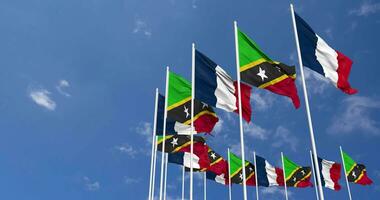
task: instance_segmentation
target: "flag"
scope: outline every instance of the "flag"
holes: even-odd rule
[[[200,52],[196,50],[195,53],[195,98],[212,106],[218,108],[222,109],[228,112],[234,112],[239,113],[237,86],[238,86],[226,71],[209,58]],[[250,101],[251,87],[242,83],[241,84],[242,94],[249,94],[247,95],[242,95],[242,102],[243,118],[249,123],[251,119],[251,110]]]
[[[341,186],[339,184],[339,180],[341,176],[341,165],[338,163],[331,161],[326,160],[318,157],[318,165],[320,172],[321,176],[322,175],[321,179],[322,185],[323,186],[330,189],[335,190],[340,190],[341,188]]]
[[[362,185],[369,185],[373,183],[371,179],[367,176],[366,169],[366,168],[363,164],[359,164],[354,161],[351,157],[344,152],[342,150],[345,169],[348,181]]]
[[[286,186],[291,187],[307,187],[312,186],[311,181],[310,183],[311,172],[311,168],[309,167],[303,167],[299,166],[285,156],[283,156],[284,168],[284,172],[286,179]]]
[[[214,173],[218,175],[223,174],[227,175],[228,173],[228,164],[226,160],[224,160],[222,156],[221,156],[209,147],[208,148],[208,158],[210,162],[210,165],[206,168],[201,169],[198,171],[209,171]]]
[[[169,74],[168,109],[167,107],[168,114],[168,118],[172,120],[172,121],[176,121],[186,125],[191,125],[191,84],[186,80],[180,76],[174,73],[170,72]],[[197,132],[205,132],[210,133],[219,119],[213,110],[212,107],[198,100],[194,99],[194,127]]]
[[[187,135],[166,135],[165,138],[165,151],[166,153],[183,152],[187,152],[190,147],[191,141],[191,137]],[[158,151],[162,151],[162,145],[164,140],[164,136],[157,136],[157,149]],[[195,144],[198,143],[205,143],[205,141],[203,137],[197,136],[193,136],[194,142],[194,150],[195,148]]]
[[[245,34],[238,29],[238,48],[239,52],[240,68],[241,80],[249,84],[259,88],[264,88],[274,93],[281,95],[288,96],[292,101],[296,109],[300,107],[300,102],[295,83],[296,74],[294,66],[288,66],[282,63],[276,62],[272,60],[264,53],[260,49],[256,43],[252,40]]]
[[[193,169],[199,169],[207,167],[207,162],[203,162],[205,161],[201,159],[195,154],[193,154],[192,159],[191,158],[191,153],[187,152],[179,152],[175,153],[169,153],[168,156],[168,162],[184,166],[190,168],[191,166],[191,160],[192,160]]]
[[[216,182],[224,185],[228,185],[228,180],[225,176],[225,174],[223,174],[217,175],[217,174],[213,172],[207,171],[206,174],[206,178],[210,180],[212,180]]]
[[[171,135],[179,134],[180,135],[189,135],[192,133],[191,126],[189,125],[183,124],[179,122],[171,120],[172,119],[167,119],[166,122],[166,134]],[[156,135],[162,135],[163,133],[164,114],[165,102],[165,98],[163,95],[159,94],[157,109],[156,129]],[[194,131],[193,133],[194,135],[198,132]]]
[[[231,183],[240,184],[244,183],[243,182],[242,162],[242,160],[234,154],[230,152],[230,158],[229,163],[230,171]],[[247,161],[245,162],[246,180],[246,185],[252,186],[256,185],[255,182],[255,176],[254,165],[251,163]]]
[[[258,184],[260,186],[268,187],[275,186],[284,186],[284,182],[283,171],[282,169],[277,167],[273,167],[267,160],[262,157],[256,155],[256,168],[257,172],[256,172]]]
[[[338,88],[344,92],[348,94],[353,94],[357,93],[357,90],[352,88],[348,80],[351,68],[352,62],[349,58],[340,52],[332,48],[318,35],[312,29],[301,17],[294,13],[296,22],[297,30],[301,52],[302,57],[303,65],[309,68],[325,77],[331,82]]]

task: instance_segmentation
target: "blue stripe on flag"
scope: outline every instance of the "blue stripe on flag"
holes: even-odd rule
[[[266,166],[265,159],[261,157],[256,155],[256,167],[257,171],[256,173],[258,184],[259,186],[263,186],[268,187],[269,185],[269,181],[267,177],[267,174],[265,166]]]
[[[217,87],[217,83],[216,72],[215,68],[217,67],[217,64],[215,63],[210,59],[198,51],[196,49],[195,54],[195,98],[205,103],[214,107],[216,107],[217,99],[215,95],[215,91]]]
[[[299,41],[302,57],[303,65],[315,71],[324,76],[325,75],[323,69],[321,65],[318,61],[316,55],[316,51],[318,38],[312,28],[300,17],[295,13],[295,17],[296,21],[298,37],[299,37]]]
[[[168,154],[168,162],[171,163],[182,165],[184,164],[184,153],[182,152],[177,152],[179,153],[174,153]]]
[[[324,178],[322,172],[322,159],[318,157],[318,166],[320,173],[321,178],[321,182],[322,186],[325,186],[325,183]]]

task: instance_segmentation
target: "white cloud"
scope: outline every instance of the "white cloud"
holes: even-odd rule
[[[56,108],[56,103],[49,97],[50,93],[48,90],[44,89],[31,89],[29,93],[30,98],[38,105],[43,107],[51,111],[54,111]]]
[[[125,183],[128,184],[136,184],[141,182],[141,178],[137,178],[125,177],[124,180]]]
[[[68,81],[66,80],[60,80],[57,86],[56,87],[57,91],[62,95],[68,97],[72,96],[68,93],[64,91],[64,89],[70,87],[70,85]]]
[[[359,8],[355,9],[349,11],[349,14],[353,14],[359,16],[367,16],[371,14],[374,14],[380,11],[380,3],[373,3],[370,1],[363,1],[360,6]]]
[[[254,138],[262,140],[266,140],[267,139],[269,135],[269,131],[253,123],[248,123],[250,124],[244,124],[244,133],[245,133],[249,136]]]
[[[146,139],[149,145],[150,144],[152,143],[152,137],[153,131],[152,124],[148,122],[140,122],[138,126],[135,128],[135,132],[141,135],[146,138]]]
[[[291,134],[291,132],[286,128],[282,126],[278,126],[276,130],[273,139],[275,142],[272,143],[272,146],[275,147],[279,148],[280,147],[286,146],[291,148],[291,150],[296,151],[296,148],[298,144],[298,138]]]
[[[262,111],[266,110],[272,106],[275,100],[275,98],[276,96],[268,91],[263,90],[259,89],[257,89],[253,91],[253,92],[251,100],[253,105],[252,107],[253,111]]]
[[[139,152],[133,148],[134,147],[128,144],[122,144],[124,145],[116,146],[115,149],[117,150],[121,153],[126,154],[130,157],[132,158],[136,157],[134,156]]]
[[[328,87],[333,87],[332,84],[330,84],[329,80],[318,73],[313,71],[306,67],[304,67],[304,73],[307,87],[308,91],[314,94],[323,94]],[[302,88],[301,78],[297,79]]]
[[[285,191],[283,187],[261,187],[259,191],[264,195],[273,195],[278,194],[283,196],[285,195]],[[291,196],[292,196],[292,191],[291,193],[288,189],[288,197]]]
[[[350,133],[354,131],[360,131],[360,133],[368,133],[374,135],[379,135],[380,133],[379,122],[371,118],[371,111],[380,110],[380,101],[367,97],[360,96],[354,95],[356,96],[350,96],[343,100],[343,108],[334,116],[331,124],[328,129],[328,133],[333,134],[345,134]]]
[[[196,9],[197,7],[197,3],[196,5],[197,1],[198,0],[192,0],[192,8]]]
[[[100,189],[100,183],[97,181],[93,181],[89,178],[86,175],[84,178],[83,176],[83,180],[85,185],[86,190],[91,191],[96,191]]]
[[[147,23],[141,19],[136,19],[135,21],[135,25],[133,31],[134,34],[136,34],[140,33],[144,35],[149,38],[150,37],[152,36],[152,32],[151,31],[148,27]]]
[[[224,121],[223,120],[219,118],[219,120],[215,126],[214,127],[213,132],[216,134],[214,135],[219,135],[223,129],[223,125]]]
[[[325,28],[324,32],[328,37],[328,38],[332,39],[333,37],[332,28],[330,27],[326,29]]]

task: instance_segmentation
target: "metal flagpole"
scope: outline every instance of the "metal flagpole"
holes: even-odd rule
[[[228,147],[228,177],[229,193],[229,200],[232,200],[232,189],[231,185],[232,186],[230,174],[231,174],[230,161],[230,150]]]
[[[152,187],[151,200],[155,199],[154,198],[155,188],[155,184],[156,170],[157,154],[157,136],[155,136],[154,139],[154,154],[153,169],[152,185]]]
[[[257,167],[256,158],[256,153],[255,151],[253,152],[254,156],[254,164],[255,174],[256,190],[256,200],[259,200],[259,189],[258,178],[257,173],[257,169],[256,165]]]
[[[148,199],[152,200],[152,196],[153,184],[152,182],[153,178],[153,166],[155,161],[154,158],[155,148],[155,144],[156,126],[157,115],[158,99],[158,88],[156,88],[155,93],[155,101],[154,118],[153,126],[152,141],[151,158],[150,174],[149,185],[149,195]]]
[[[164,178],[165,176],[164,181],[164,194],[163,199],[166,200],[167,194],[166,196],[167,182],[167,178],[168,162],[168,153],[166,153],[165,156],[165,174]]]
[[[285,194],[286,200],[288,200],[287,186],[286,181],[286,176],[284,163],[283,152],[281,152],[281,156],[283,171],[284,182]]]
[[[310,110],[309,105],[308,96],[304,75],[303,66],[300,48],[295,18],[294,9],[292,4],[290,4],[292,18],[295,38],[298,56],[299,63],[300,67],[302,84],[303,88],[305,103],[308,121],[309,128],[312,147],[313,154],[313,158],[315,163],[318,163],[317,156],[317,152],[314,135],[312,122]],[[324,200],[324,196],[321,182],[321,178],[320,171],[316,170],[317,179],[319,192],[319,196],[321,200]]]
[[[207,200],[207,189],[206,182],[207,184],[206,176],[206,172],[204,172],[204,200]]]
[[[167,66],[166,71],[166,77],[165,96],[165,103],[164,112],[163,137],[162,147],[161,158],[161,168],[160,187],[160,191],[159,200],[162,200],[163,192],[163,188],[164,170],[164,166],[165,160],[164,162],[165,150],[165,145],[166,139],[165,141],[166,133],[166,122],[167,114],[168,96],[169,77],[169,66]]]
[[[340,145],[340,152],[343,166],[345,177],[347,188],[349,196],[349,199],[352,200],[352,198],[349,184],[346,172],[346,168],[343,155],[342,147]]]
[[[182,200],[184,200],[184,198],[185,188],[184,190],[185,186],[184,187],[185,183],[185,167],[183,164],[182,169]]]
[[[239,111],[239,116],[240,136],[241,147],[242,165],[242,174],[244,178],[243,183],[243,192],[244,200],[247,200],[247,194],[246,179],[245,160],[244,135],[243,130],[242,111],[241,89],[240,82],[240,64],[239,55],[238,40],[237,23],[238,22],[234,21],[235,41],[236,62],[237,78],[238,87],[238,91]]]
[[[317,200],[319,200],[319,196],[317,187],[317,183],[316,179],[315,170],[320,170],[318,169],[316,169],[314,163],[311,149],[310,152],[310,157],[312,165],[312,170],[314,181],[315,187],[314,187],[315,189]],[[317,167],[319,168],[319,166]]]
[[[194,105],[195,87],[195,45],[196,44],[192,43],[192,84],[191,104],[191,141],[190,146],[191,151],[190,160],[191,160],[190,165],[190,200],[193,200],[193,161],[192,163],[193,157],[193,144],[194,136],[193,138],[194,126]]]

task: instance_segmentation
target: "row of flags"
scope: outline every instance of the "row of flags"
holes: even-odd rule
[[[227,160],[213,150],[205,143],[205,139],[200,136],[194,136],[194,153],[191,160],[190,151],[190,136],[186,135],[166,135],[165,149],[166,153],[169,153],[168,158],[169,163],[182,165],[189,169],[192,161],[194,171],[203,172],[207,172],[207,178],[224,185],[228,185],[230,180],[232,184],[241,184],[245,180],[247,186],[261,186],[265,187],[280,186],[284,186],[285,181],[287,187],[293,187],[302,188],[309,187],[313,185],[310,181],[312,170],[312,166],[301,166],[284,155],[282,160],[283,168],[279,167],[274,167],[264,158],[255,154],[256,164],[245,160],[246,177],[244,178],[242,172],[242,159],[230,151]],[[341,189],[339,182],[341,175],[342,168],[340,163],[323,159],[318,157],[318,163],[312,165],[316,168],[313,170],[319,170],[322,175],[321,180],[324,187],[337,191]],[[362,185],[367,185],[372,184],[372,180],[366,175],[366,167],[362,164],[356,163],[347,153],[342,152],[343,160],[348,181]],[[157,143],[159,152],[162,147],[164,138],[161,136],[157,136]]]
[[[156,123],[156,146],[158,150],[168,153],[168,162],[181,165],[188,171],[205,172],[206,178],[225,185],[238,184],[268,187],[279,186],[303,188],[312,186],[310,179],[314,171],[320,178],[318,183],[327,188],[334,190],[340,190],[339,182],[342,169],[341,164],[317,157],[316,150],[313,151],[312,166],[300,166],[282,154],[282,167],[276,167],[270,164],[265,158],[255,155],[253,164],[248,161],[242,162],[243,159],[229,151],[227,160],[206,144],[205,138],[197,135],[199,133],[211,133],[219,119],[214,110],[216,108],[239,114],[241,107],[241,117],[249,124],[252,120],[251,95],[252,87],[266,89],[276,94],[289,97],[296,109],[300,108],[300,101],[295,83],[296,75],[295,67],[273,60],[261,50],[259,46],[246,34],[240,29],[236,27],[236,48],[238,60],[238,71],[240,80],[234,80],[227,71],[206,55],[193,47],[193,79],[194,89],[190,82],[180,75],[170,71],[167,75],[167,98],[159,93],[157,105]],[[348,78],[350,73],[352,62],[348,57],[332,48],[298,15],[294,12],[295,20],[297,44],[301,50],[299,56],[305,66],[325,77],[337,88],[350,95],[357,93],[357,90],[351,87]],[[373,183],[366,174],[366,169],[364,165],[358,164],[349,156],[341,150],[342,159],[346,181],[364,185]]]

